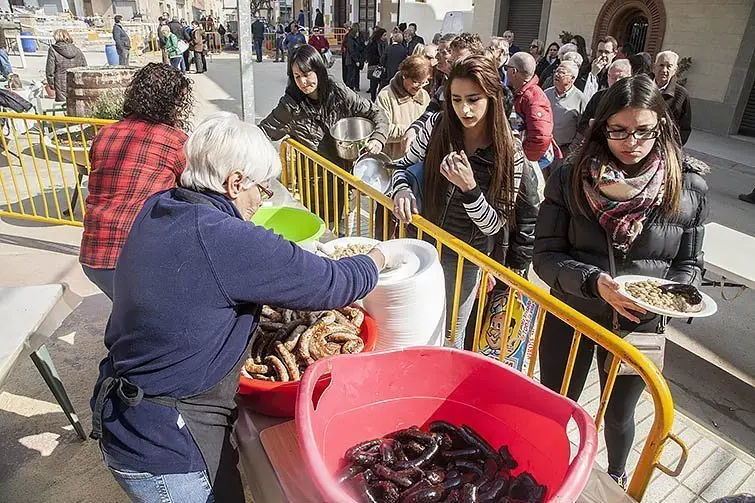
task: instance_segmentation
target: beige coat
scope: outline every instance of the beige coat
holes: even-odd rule
[[[397,73],[389,85],[382,89],[377,97],[376,103],[385,113],[389,117],[390,127],[388,137],[383,152],[393,160],[403,157],[402,138],[408,128],[425,110],[430,100],[429,94],[422,88],[413,98],[403,87],[401,74]]]

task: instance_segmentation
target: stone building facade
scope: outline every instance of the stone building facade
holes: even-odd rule
[[[583,35],[591,48],[600,36],[609,34],[617,38],[620,43],[631,42],[638,49],[655,54],[661,50],[669,49],[693,60],[686,74],[688,90],[693,100],[693,127],[719,134],[742,134],[755,137],[755,0],[718,0],[714,2],[703,0],[475,0],[472,30],[484,35],[500,34],[506,29],[514,30],[519,47],[528,46],[532,38],[539,38],[547,44],[559,40],[559,34],[563,31]]]

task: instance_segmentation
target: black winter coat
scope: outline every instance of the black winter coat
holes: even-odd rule
[[[328,130],[340,119],[350,117],[363,117],[372,121],[376,126],[371,138],[385,144],[390,124],[384,112],[375,104],[351,90],[341,83],[331,80],[333,96],[328,99],[329,106],[324,105],[322,101],[315,101],[305,96],[297,89],[288,88],[276,107],[259,125],[271,140],[276,141],[288,136],[337,163],[338,159],[334,141]]]
[[[391,44],[385,50],[381,59],[381,63],[386,69],[384,79],[390,81],[397,72],[400,65],[408,55],[406,47],[401,44]]]
[[[346,48],[345,63],[346,65],[359,67],[361,69],[364,63],[365,57],[365,46],[361,38],[362,37],[355,37],[351,35],[347,35],[344,40],[345,50]]]
[[[545,200],[541,205],[537,222],[534,249],[534,269],[540,278],[550,286],[552,294],[580,312],[606,327],[611,327],[612,308],[598,296],[596,288],[597,276],[602,272],[610,272],[606,234],[582,196],[582,203],[590,214],[585,215],[580,212],[572,189],[571,177],[572,167],[566,163],[552,172],[546,184]],[[663,278],[682,283],[699,285],[702,279],[704,223],[708,215],[706,200],[707,184],[695,167],[685,164],[679,214],[663,216],[658,209],[653,211],[626,256],[615,250],[616,276],[631,274]],[[657,323],[657,315],[650,313],[639,317],[642,322],[640,331],[653,331]],[[620,316],[621,329],[634,331],[639,326]]]
[[[67,70],[73,68],[87,66],[87,61],[81,50],[73,44],[68,43],[57,42],[49,48],[46,65],[46,75],[48,84],[54,88],[55,94],[55,101],[61,102],[66,101],[67,83]]]
[[[664,91],[662,91],[662,95],[669,109],[679,131],[681,144],[685,145],[689,138],[692,128],[691,124],[692,120],[692,115],[689,95],[686,89],[678,83],[676,77],[673,77]]]

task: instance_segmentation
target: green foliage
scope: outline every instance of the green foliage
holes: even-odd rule
[[[109,91],[99,97],[92,107],[90,117],[98,119],[119,120],[123,119],[123,105],[124,97],[122,92]]]
[[[687,82],[687,77],[683,77],[683,74],[689,70],[692,65],[692,57],[685,57],[680,59],[678,63],[677,74],[677,83],[685,87]]]
[[[561,44],[565,44],[570,43],[574,36],[573,34],[567,31],[562,31],[559,35],[560,40]]]

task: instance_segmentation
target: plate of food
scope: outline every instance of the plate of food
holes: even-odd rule
[[[707,317],[717,313],[717,306],[714,300],[709,296],[693,286],[677,283],[666,279],[637,275],[625,275],[613,279],[620,285],[619,292],[650,312],[674,318],[684,318]]]
[[[325,243],[319,248],[332,259],[338,259],[351,256],[368,253],[379,241],[371,238],[354,236],[356,237],[344,237],[335,239]]]

